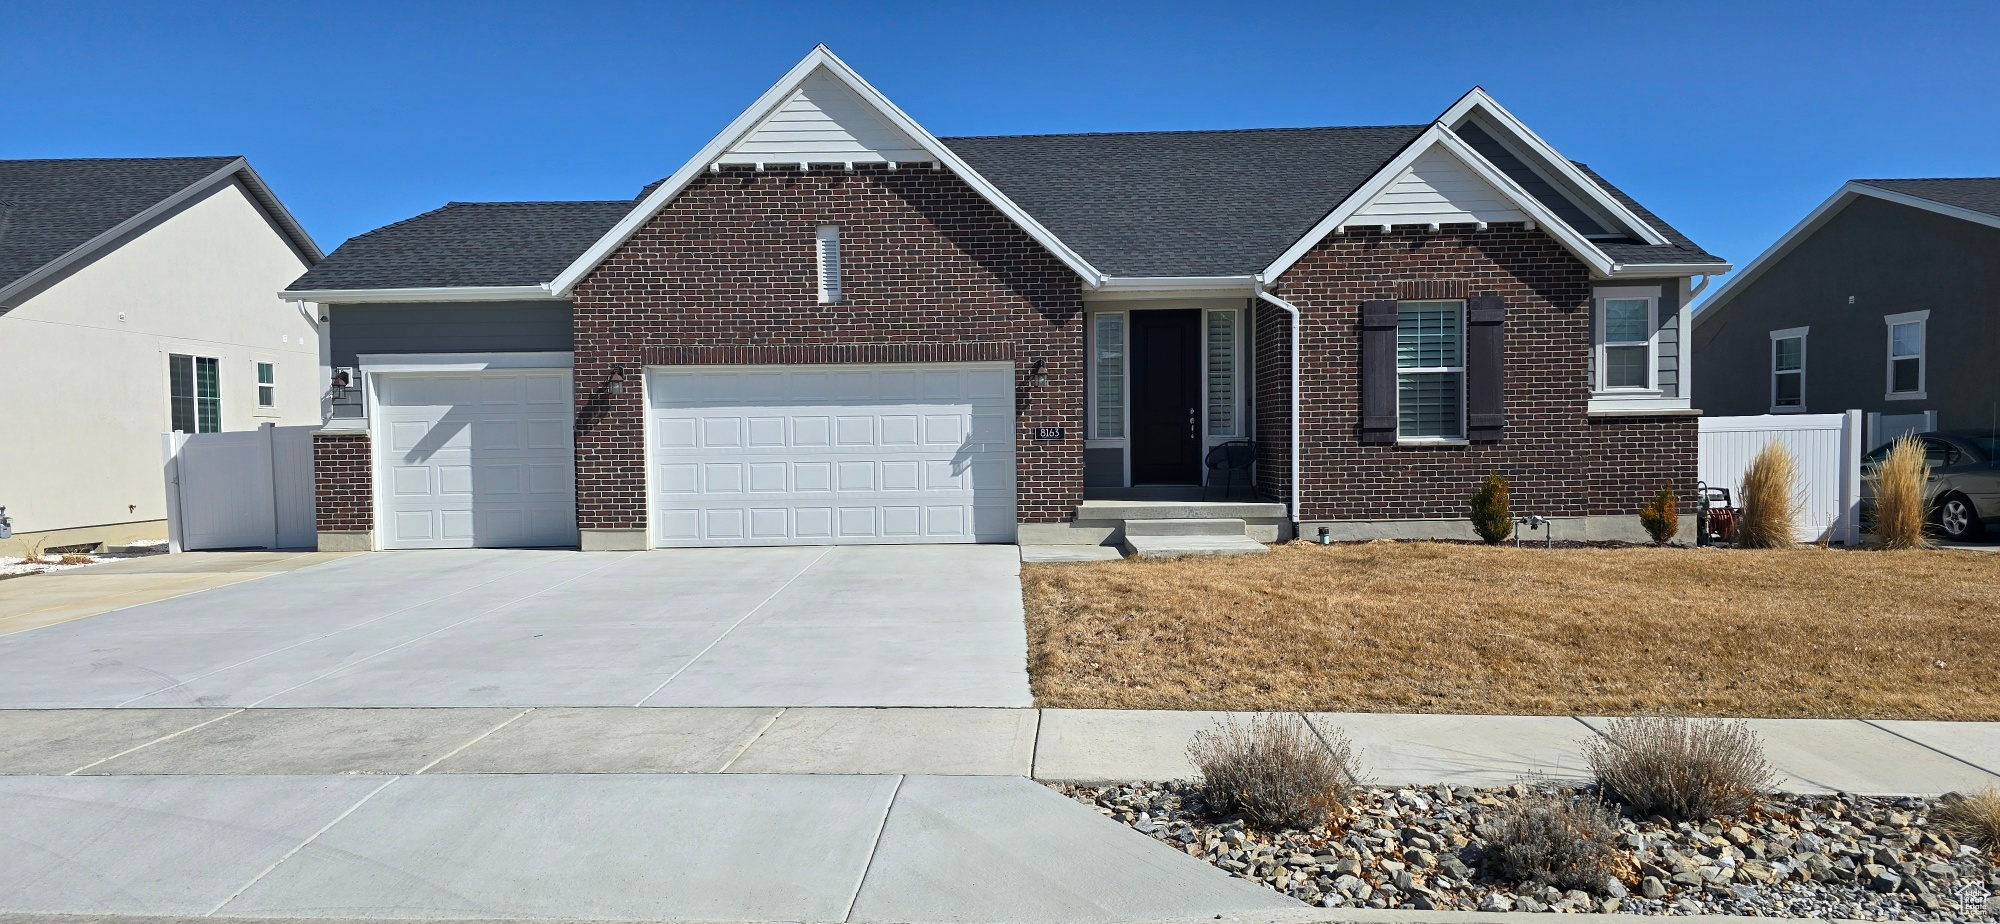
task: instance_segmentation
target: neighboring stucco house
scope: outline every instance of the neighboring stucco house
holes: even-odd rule
[[[167,537],[161,433],[254,429],[262,423],[313,424],[322,419],[317,328],[310,312],[273,294],[323,257],[311,239],[242,157],[0,160],[0,408],[0,498],[19,538],[54,548],[112,545]]]
[[[1696,403],[1707,413],[1724,415],[1864,411],[1868,449],[1909,431],[2000,428],[2000,178],[1870,179],[1850,181],[1715,293],[1695,318]]]
[[[817,48],[677,171],[628,201],[454,204],[352,239],[285,293],[324,304],[337,410],[316,444],[322,548],[577,544],[587,549],[860,542],[1111,543],[1137,518],[1242,520],[1235,535],[1469,536],[1465,501],[1488,470],[1512,477],[1516,509],[1558,518],[1558,536],[1641,536],[1635,513],[1663,481],[1692,493],[1697,431],[1683,362],[1691,281],[1729,268],[1583,166],[1564,159],[1479,89],[1425,125],[936,139],[824,48]],[[1252,442],[1256,498],[1197,505],[1208,452],[1228,441]]]

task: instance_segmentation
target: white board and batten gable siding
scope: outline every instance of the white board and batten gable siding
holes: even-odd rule
[[[894,125],[877,109],[823,69],[812,74],[789,97],[716,160],[724,164],[873,163],[892,162],[915,163],[936,160],[922,144]]]
[[[1378,225],[1418,225],[1493,222],[1522,222],[1531,218],[1498,189],[1475,173],[1450,151],[1435,146],[1415,160],[1370,201],[1355,212],[1345,224],[1361,226]]]

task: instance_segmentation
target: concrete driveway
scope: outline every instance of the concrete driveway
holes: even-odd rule
[[[670,550],[638,553],[484,550],[368,554],[0,637],[0,708],[104,707],[631,706],[1030,706],[1017,551],[1011,546],[874,547]]]

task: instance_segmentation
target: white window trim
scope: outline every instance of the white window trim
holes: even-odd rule
[[[200,401],[198,387],[198,364],[200,360],[207,359],[215,362],[217,377],[215,398],[218,428],[216,432],[226,432],[224,421],[225,401],[224,370],[226,365],[220,356],[207,355],[198,349],[188,349],[170,345],[161,355],[167,360],[163,368],[165,375],[165,389],[166,431],[173,432],[172,358],[176,356],[190,357],[190,387],[196,389],[194,411],[197,430],[189,433],[199,433]]]
[[[1209,308],[1204,310],[1201,329],[1202,427],[1204,453],[1215,445],[1244,438],[1242,372],[1244,345],[1242,330],[1242,310],[1235,308]],[[1212,316],[1218,314],[1231,315],[1230,334],[1234,353],[1230,373],[1232,415],[1236,423],[1230,434],[1214,433],[1210,417],[1211,403],[1208,391],[1209,337],[1209,326]]]
[[[1809,347],[1807,340],[1808,326],[1770,331],[1770,414],[1806,414],[1805,390]],[[1776,342],[1794,338],[1800,340],[1800,368],[1795,372],[1799,376],[1800,390],[1800,404],[1795,407],[1782,407],[1777,404],[1777,377],[1780,373],[1776,366]]]
[[[1662,294],[1660,287],[1642,287],[1602,288],[1593,291],[1593,350],[1595,357],[1595,373],[1591,391],[1596,395],[1615,396],[1660,396],[1659,379],[1659,305]],[[1646,371],[1646,385],[1642,387],[1610,387],[1606,384],[1608,376],[1605,327],[1606,317],[1606,301],[1642,299],[1647,302]],[[1621,341],[1620,346],[1632,345]]]
[[[1928,318],[1930,310],[1916,311],[1884,316],[1885,332],[1885,400],[1927,400],[1928,351]],[[1919,324],[1918,361],[1918,387],[1915,391],[1899,392],[1894,390],[1894,363],[1897,358],[1894,354],[1893,330],[1896,325],[1914,323]]]
[[[844,301],[840,230],[837,225],[822,225],[817,228],[815,234],[815,260],[819,304],[840,304]]]
[[[1127,447],[1129,436],[1131,393],[1129,384],[1130,366],[1130,317],[1127,311],[1105,311],[1088,313],[1086,352],[1086,399],[1087,411],[1085,448],[1122,448]],[[1125,386],[1125,400],[1120,412],[1122,418],[1120,432],[1127,436],[1108,438],[1097,437],[1099,417],[1097,370],[1098,318],[1105,315],[1116,315],[1120,317],[1120,330],[1124,341],[1120,355],[1120,380]]]
[[[1458,321],[1459,349],[1461,365],[1454,367],[1396,367],[1397,385],[1396,391],[1397,445],[1424,446],[1447,446],[1470,445],[1466,422],[1466,368],[1463,364],[1466,357],[1467,339],[1468,303],[1463,299],[1411,299],[1398,301],[1398,312],[1405,303],[1428,303],[1455,302],[1458,306],[1459,317]],[[1403,435],[1400,428],[1400,380],[1404,374],[1432,374],[1453,373],[1458,374],[1459,394],[1458,399],[1459,437],[1408,437]]]
[[[281,416],[278,406],[278,368],[279,364],[275,359],[253,358],[251,362],[252,367],[251,382],[253,393],[251,405],[255,417],[274,417]],[[272,382],[268,385],[263,384],[257,374],[261,365],[269,365],[272,370]],[[272,402],[268,405],[263,404],[261,399],[262,391],[266,386],[272,390]]]

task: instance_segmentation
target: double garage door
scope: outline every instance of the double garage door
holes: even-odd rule
[[[1015,532],[1013,368],[1011,362],[834,366],[655,367],[646,372],[650,521],[655,546],[701,546],[1011,542]]]

